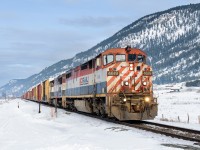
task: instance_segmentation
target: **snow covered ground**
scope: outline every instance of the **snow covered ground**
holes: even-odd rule
[[[157,122],[161,122],[167,124],[173,124],[173,125],[196,129],[200,130],[200,102],[200,88],[190,87],[186,87],[182,85],[176,85],[172,87],[169,86],[171,85],[164,85],[160,86],[155,86],[155,92],[157,97],[158,95],[158,104],[159,102],[158,111],[158,115],[154,121]],[[170,92],[170,89],[177,89],[174,87],[180,88],[180,92]],[[189,117],[189,124],[188,121],[188,115]]]
[[[191,148],[195,149],[196,147],[200,148],[200,147],[191,142],[186,141],[172,138],[161,135],[124,126],[111,123],[81,115],[64,111],[65,110],[58,109],[57,117],[55,117],[53,113],[54,111],[51,107],[43,106],[41,108],[41,114],[38,113],[38,104],[32,102],[26,101],[19,99],[14,100],[6,101],[0,101],[0,150],[139,150],[143,149],[148,150],[154,149],[155,150],[159,149],[165,150],[172,149]],[[17,106],[19,101],[19,109]]]

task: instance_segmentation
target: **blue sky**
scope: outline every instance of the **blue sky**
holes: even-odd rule
[[[168,9],[172,7],[194,3],[199,3],[200,0],[164,0],[103,0],[99,1],[91,0],[8,0],[0,2],[0,66],[1,70],[0,75],[0,87],[12,79],[22,79],[39,72],[43,69],[63,59],[67,59],[72,57],[77,53],[88,49],[105,39],[109,37],[127,25],[144,16],[152,13]]]

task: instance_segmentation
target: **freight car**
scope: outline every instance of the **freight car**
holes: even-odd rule
[[[128,47],[124,48],[117,48],[109,49],[90,60],[58,76],[58,77],[49,79],[36,86],[23,95],[23,98],[40,101],[59,106],[70,110],[74,110],[89,113],[93,113],[99,115],[116,118],[119,120],[143,120],[154,119],[157,114],[157,100],[153,96],[152,69],[146,62],[147,57],[146,53],[139,49]]]

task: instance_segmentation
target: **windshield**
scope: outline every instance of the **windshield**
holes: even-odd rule
[[[117,54],[116,57],[116,61],[125,61],[126,59],[125,55],[123,54]]]
[[[145,56],[143,55],[129,54],[128,57],[128,61],[132,61],[143,62],[145,63]]]
[[[136,59],[136,54],[129,54],[128,57],[128,61],[135,61]]]

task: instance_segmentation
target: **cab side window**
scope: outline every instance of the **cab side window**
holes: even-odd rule
[[[137,60],[139,62],[145,62],[145,57],[142,55],[138,55]]]
[[[107,55],[104,55],[103,58],[104,65],[106,65],[114,61],[114,56],[111,54]]]

